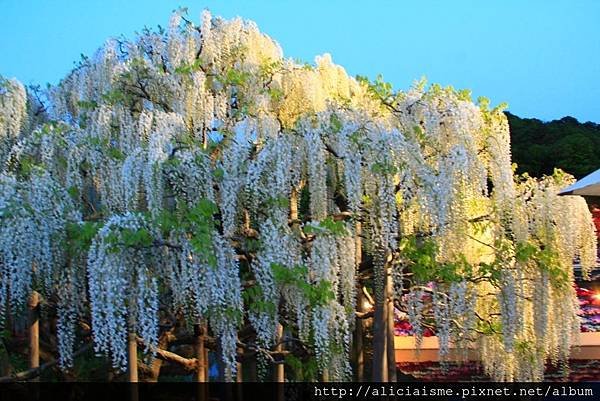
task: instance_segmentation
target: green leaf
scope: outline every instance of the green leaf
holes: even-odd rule
[[[284,94],[283,90],[274,87],[270,87],[267,91],[267,92],[273,102],[278,102],[283,99],[284,95]]]
[[[215,180],[215,181],[220,182],[222,182],[225,173],[223,169],[218,167],[219,168],[215,168],[212,173]]]
[[[75,186],[70,186],[67,190],[68,194],[70,195],[73,200],[77,200],[80,198],[79,189]]]
[[[92,110],[99,106],[98,105],[97,102],[93,101],[87,101],[81,100],[77,102],[78,107],[81,109],[88,110]]]
[[[87,253],[93,239],[102,225],[96,222],[84,222],[80,224],[70,223],[66,224],[66,242],[68,254],[72,256],[81,255]]]
[[[517,244],[515,251],[515,256],[518,262],[527,262],[536,255],[537,251],[537,247],[532,244],[528,242],[522,242]]]
[[[122,161],[126,158],[124,153],[118,148],[114,147],[109,147],[108,150],[108,155],[112,158],[116,160]]]
[[[289,208],[289,201],[290,200],[285,197],[280,196],[276,197],[272,197],[267,199],[265,203],[267,207],[280,208],[286,209]]]
[[[384,175],[394,175],[398,173],[398,169],[395,165],[390,162],[386,161],[382,161],[384,162],[375,162],[372,166],[371,171],[375,173],[378,173]]]
[[[339,133],[342,129],[342,123],[338,115],[334,113],[333,112],[330,116],[330,125],[333,132],[334,133]]]
[[[319,222],[318,225],[311,224],[307,224],[303,227],[303,231],[307,234],[313,234],[318,235],[320,234],[325,235],[342,236],[347,235],[347,230],[345,225],[343,221],[336,221],[330,216],[325,219]]]

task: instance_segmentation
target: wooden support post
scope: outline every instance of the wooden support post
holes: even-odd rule
[[[364,345],[363,341],[364,333],[364,326],[363,319],[357,318],[355,320],[355,328],[353,338],[354,360],[356,381],[360,382],[364,381]],[[357,282],[356,283],[356,310],[362,313],[365,299],[362,289],[362,284],[358,278],[360,273],[360,268],[362,261],[362,227],[361,222],[357,222],[355,226],[355,249],[356,271]]]
[[[29,368],[32,369],[38,368],[40,365],[39,330],[39,293],[33,290],[29,298],[28,307],[29,329]],[[39,376],[32,380],[39,381]]]
[[[298,219],[298,192],[296,188],[292,186],[289,202],[289,218],[292,223],[291,225],[291,229],[294,234],[300,237],[302,236],[302,231],[300,228],[300,223]]]
[[[210,368],[209,351],[207,347],[204,347],[204,361],[205,361],[204,365],[204,369],[205,373],[204,372],[205,380],[208,383],[210,381],[209,370]]]
[[[243,354],[243,348],[239,347],[238,346],[237,352],[239,360],[238,359],[237,365],[236,382],[238,383],[242,383],[243,381],[243,366],[242,362]]]
[[[283,384],[285,381],[285,367],[283,363],[278,363],[280,364],[275,365],[274,374],[274,380],[277,384],[277,397],[277,401],[284,401],[284,391]],[[277,344],[275,350],[279,352],[283,351],[283,327],[280,322],[277,326],[276,338]]]
[[[385,330],[383,326],[384,320],[383,305],[376,293],[373,327],[373,354],[372,377],[373,382],[383,382],[383,358],[385,347]]]
[[[380,268],[384,269],[383,272],[375,272],[375,274],[382,274],[384,277],[383,283],[375,284],[375,305],[373,331],[373,366],[372,377],[374,382],[387,382],[387,352],[386,348],[387,338],[387,302],[385,276],[386,273],[385,266],[376,266],[375,269]]]
[[[357,382],[364,382],[364,326],[363,319],[356,318],[355,323],[355,329],[353,335],[353,347],[354,351],[353,355],[354,359],[354,363],[355,377]],[[357,302],[360,306],[364,301],[364,296],[361,291],[357,293]],[[364,310],[356,308],[360,313]]]
[[[197,362],[197,368],[195,372],[195,378],[196,382],[202,383],[206,382],[206,371],[205,366],[206,362],[204,358],[205,358],[204,328],[200,323],[196,323],[194,326],[195,346],[195,350]]]
[[[299,219],[298,218],[298,193],[295,187],[292,187],[290,197],[290,219],[295,220]]]
[[[247,359],[247,370],[246,381],[249,382],[257,382],[258,380],[257,375],[258,377],[256,356],[252,356],[248,358]]]
[[[137,349],[137,337],[132,325],[130,325],[130,330],[128,336],[128,365],[127,374],[130,390],[130,401],[139,401],[138,382],[138,372]]]
[[[278,363],[280,364],[275,365],[275,372],[274,381],[278,383],[283,383],[285,380],[285,367],[283,363]],[[277,329],[276,338],[277,344],[275,348],[276,351],[279,352],[283,351],[283,326],[280,324],[278,324]]]
[[[383,353],[382,358],[382,382],[389,382],[388,371],[388,359],[387,352],[388,348],[387,315],[388,308],[387,297],[387,291],[385,291],[383,300],[383,309],[382,313],[383,317],[382,327],[383,333],[384,344],[382,352]]]
[[[205,367],[207,363],[205,356],[205,334],[204,326],[200,323],[194,324],[195,348],[195,354],[197,361],[197,365],[194,374],[194,378],[198,385],[196,391],[196,401],[204,401],[208,399],[206,380],[206,375],[207,371]]]
[[[203,126],[202,131],[202,147],[205,151],[207,149],[208,145],[208,128],[205,126]]]
[[[242,362],[244,355],[244,351],[242,347],[238,347],[237,352],[238,357],[236,377],[236,382],[242,384],[244,379],[243,374],[243,368],[244,364]],[[239,401],[244,401],[243,386],[237,384],[236,389],[236,399]]]
[[[130,330],[128,338],[128,368],[127,372],[128,376],[128,381],[131,383],[138,383],[138,371],[137,348],[137,342],[136,333],[132,330]]]
[[[387,313],[387,345],[386,343],[387,355],[388,381],[391,382],[396,382],[397,378],[395,354],[394,343],[394,293],[392,271],[391,263],[387,271],[386,277]]]

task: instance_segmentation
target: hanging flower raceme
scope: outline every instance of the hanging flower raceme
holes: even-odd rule
[[[221,356],[226,368],[224,374],[225,380],[230,381],[235,377],[237,370],[237,332],[243,316],[243,306],[241,292],[241,283],[239,275],[239,266],[234,250],[220,234],[214,234],[212,246],[214,250],[216,264],[209,267],[209,271],[206,277],[207,285],[210,290],[208,294],[209,298],[208,320],[216,335],[220,340]]]
[[[308,279],[313,289],[310,296],[312,309],[312,329],[317,360],[321,371],[327,370],[334,380],[346,380],[350,376],[351,370],[349,364],[350,322],[355,317],[348,314],[342,302],[347,305],[354,300],[354,290],[348,290],[345,275],[354,276],[355,260],[352,256],[353,250],[347,249],[346,244],[353,248],[351,232],[343,222],[336,222],[329,218],[320,222],[311,222],[304,226],[304,231],[315,235],[306,262],[308,269]],[[340,255],[341,251],[350,251],[350,255]]]
[[[27,94],[23,85],[19,82],[13,79],[8,80],[0,76],[0,167],[4,164],[12,146],[18,139],[27,116]]]
[[[12,306],[22,306],[29,295],[35,279],[48,293],[52,291],[55,278],[66,257],[64,248],[66,226],[68,222],[77,221],[79,215],[72,205],[71,198],[50,176],[46,171],[34,166],[28,177],[20,179],[10,175],[2,174],[0,180],[2,187],[0,198],[0,210],[2,221],[0,229],[0,258],[2,267],[4,284],[8,290]]]
[[[127,340],[130,332],[139,335],[150,352],[156,347],[158,340],[158,295],[157,282],[152,268],[156,253],[154,245],[156,234],[142,216],[131,213],[111,217],[99,231],[90,248],[87,262],[89,291],[95,352],[110,355],[114,368],[126,369],[127,363]]]
[[[243,188],[245,175],[245,164],[248,160],[250,144],[245,138],[241,137],[233,140],[231,145],[224,151],[223,157],[217,171],[218,175],[220,195],[220,207],[223,220],[223,230],[225,235],[229,237],[234,234],[239,216],[239,210],[238,206]]]

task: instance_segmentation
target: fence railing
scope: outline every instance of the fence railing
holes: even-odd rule
[[[425,337],[422,340],[421,347],[418,353],[416,351],[415,336],[396,336],[394,343],[395,347],[396,361],[409,362],[434,362],[439,361],[439,342],[437,336]],[[580,334],[580,339],[579,346],[572,348],[571,359],[584,360],[589,360],[600,359],[600,332],[586,332]],[[451,344],[448,360],[460,360],[464,359],[465,355],[463,351],[456,351]],[[476,351],[473,347],[472,351],[466,353],[466,360],[476,360]]]

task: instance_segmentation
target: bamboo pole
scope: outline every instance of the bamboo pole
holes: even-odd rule
[[[29,328],[29,370],[39,368],[40,364],[39,332],[39,293],[33,290],[29,299],[28,306]],[[32,379],[35,381],[39,381],[39,376]]]

